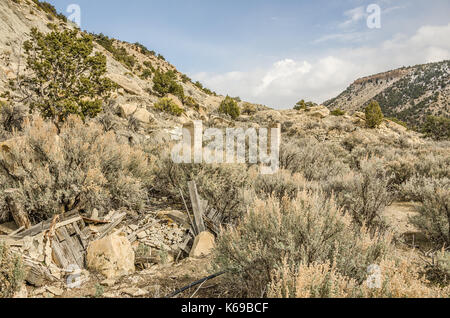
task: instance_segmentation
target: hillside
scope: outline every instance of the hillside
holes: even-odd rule
[[[151,124],[146,119],[144,123],[153,126],[168,126],[187,122],[192,119],[199,119],[216,110],[224,98],[204,87],[199,82],[195,83],[185,75],[181,73],[162,56],[138,43],[133,44],[109,38],[101,34],[97,35],[93,34],[95,41],[95,51],[99,51],[107,56],[107,77],[117,84],[119,88],[113,95],[105,110],[118,115],[130,115],[127,110],[119,109],[121,105],[126,105],[128,110],[133,109],[132,113],[138,113],[142,109],[149,112],[145,118],[151,117]],[[75,29],[75,25],[67,21],[64,16],[57,14],[53,7],[46,5],[42,2],[3,0],[0,4],[0,101],[2,93],[9,92],[8,83],[15,81],[18,75],[24,74],[26,61],[23,52],[23,43],[28,40],[32,28],[36,28],[42,32],[50,32],[54,27],[58,30]],[[184,93],[189,102],[176,101],[184,110],[183,116],[170,118],[152,108],[161,96],[152,90],[154,77],[156,72],[164,73],[172,70],[176,75],[176,82],[183,87]],[[263,106],[255,105],[256,109]]]
[[[441,62],[414,66],[395,70],[375,75],[362,78],[356,81],[337,97],[327,101],[324,104],[331,109],[335,109],[339,108],[350,112],[361,111],[372,100],[378,101],[386,117],[394,117],[406,122],[413,127],[421,124],[427,115],[442,116],[450,116],[450,61],[443,61]]]

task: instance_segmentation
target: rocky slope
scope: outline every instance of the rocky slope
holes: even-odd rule
[[[125,49],[125,58],[133,60],[132,64],[126,63],[104,47],[96,37],[97,42],[95,50],[100,51],[107,56],[108,77],[121,87],[114,95],[108,109],[118,114],[124,113],[116,106],[121,105],[128,105],[134,112],[145,110],[145,116],[136,116],[140,119],[144,119],[144,124],[152,123],[158,126],[166,126],[175,122],[179,123],[201,117],[217,108],[224,97],[209,92],[199,87],[184,75],[177,71],[175,67],[166,61],[162,56],[158,55],[142,46],[111,39],[114,49]],[[51,27],[56,25],[59,30],[76,28],[76,26],[50,11],[45,7],[40,6],[39,2],[10,0],[1,0],[0,5],[0,95],[8,90],[8,81],[14,81],[18,74],[22,74],[25,70],[25,61],[22,50],[23,44],[29,37],[31,29],[35,27],[42,32],[49,32]],[[156,112],[152,107],[159,97],[152,91],[154,71],[150,76],[144,76],[144,71],[150,69],[164,72],[172,69],[177,75],[178,81],[183,87],[186,95],[193,98],[200,107],[196,109],[185,107],[185,114],[179,118],[168,118]]]
[[[361,111],[372,100],[378,101],[384,113],[388,117],[394,117],[406,122],[411,126],[415,126],[419,125],[427,115],[444,116],[449,116],[450,112],[450,61],[443,61],[443,62],[420,65],[395,70],[359,79],[356,81],[337,97],[323,103],[331,109],[335,109],[339,108],[350,112]]]

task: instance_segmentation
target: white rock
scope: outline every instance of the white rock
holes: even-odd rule
[[[214,235],[206,231],[204,231],[199,234],[195,239],[193,246],[190,252],[190,257],[197,258],[195,257],[200,257],[209,255],[214,247],[215,247],[215,240]]]
[[[139,288],[131,287],[133,288],[127,288],[122,290],[121,292],[133,297],[140,297],[144,296],[148,294],[148,292]]]
[[[119,109],[120,109],[121,116],[124,118],[127,118],[134,113],[137,109],[138,108],[137,105],[133,104],[122,104],[124,105],[120,105]]]
[[[95,241],[90,244],[87,250],[87,257],[86,259],[88,268],[99,272],[108,278],[117,278],[122,276],[131,274],[135,272],[135,255],[132,246],[124,234],[114,234],[99,240]]]
[[[141,108],[137,110],[136,111],[133,115],[134,118],[139,121],[145,124],[149,124],[155,121],[155,119],[153,115],[148,111],[145,109]]]
[[[46,286],[46,290],[52,294],[56,296],[61,296],[64,292],[64,290],[60,288],[53,286]]]

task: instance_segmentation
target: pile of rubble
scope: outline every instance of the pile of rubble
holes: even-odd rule
[[[13,252],[22,256],[26,270],[26,282],[31,285],[57,296],[62,294],[62,289],[54,286],[78,287],[89,279],[90,271],[101,274],[108,279],[114,279],[126,275],[131,275],[138,269],[146,270],[155,264],[176,262],[185,256],[200,257],[209,254],[214,246],[214,235],[217,231],[215,210],[207,209],[207,203],[199,197],[194,183],[189,184],[191,197],[193,217],[185,204],[186,212],[172,210],[147,213],[136,222],[129,218],[126,211],[113,211],[100,219],[96,210],[88,217],[75,212],[67,215],[59,215],[33,226],[26,219],[26,214],[21,211],[14,211],[16,216],[20,214],[20,218],[14,217],[15,222],[0,225],[0,243],[8,245]]]

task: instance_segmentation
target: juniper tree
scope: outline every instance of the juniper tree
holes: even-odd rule
[[[240,116],[240,109],[236,101],[232,98],[228,96],[222,101],[222,102],[218,110],[219,112],[220,113],[228,115],[234,120]]]
[[[381,108],[378,102],[374,101],[371,101],[365,110],[366,120],[366,124],[368,128],[378,128],[381,124],[383,122],[384,116],[382,112]]]
[[[30,110],[38,109],[45,118],[52,119],[58,129],[70,114],[75,114],[84,119],[88,117],[95,117],[102,109],[103,103],[115,85],[104,76],[106,72],[106,57],[99,52],[93,53],[94,44],[92,36],[81,33],[76,30],[57,31],[55,28],[51,33],[45,34],[33,28],[31,32],[31,39],[24,43],[28,74],[20,76],[17,83],[14,87],[22,97],[21,101],[29,105]]]

